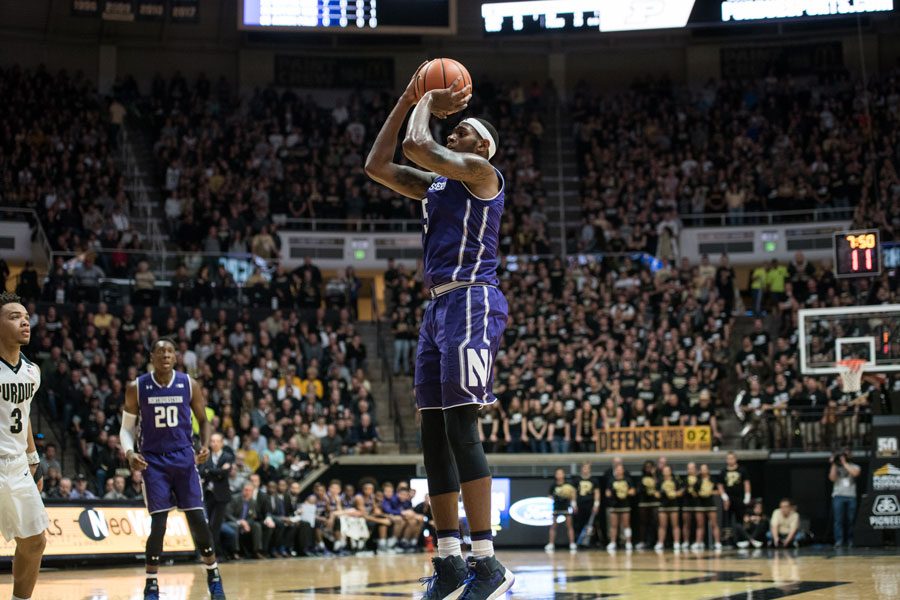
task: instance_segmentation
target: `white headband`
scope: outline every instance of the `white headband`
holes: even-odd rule
[[[493,138],[490,134],[485,126],[481,122],[474,118],[466,118],[461,122],[472,126],[482,139],[486,139],[489,143],[488,156],[489,160],[496,154],[496,145]]]

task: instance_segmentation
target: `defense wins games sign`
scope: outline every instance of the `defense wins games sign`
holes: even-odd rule
[[[665,427],[622,428],[615,428],[598,431],[596,451],[601,452],[624,453],[631,452],[660,451],[707,451],[711,449],[711,431],[709,426],[685,426]]]

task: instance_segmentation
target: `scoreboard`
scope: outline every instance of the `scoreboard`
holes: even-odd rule
[[[882,270],[880,248],[880,238],[878,230],[870,229],[838,232],[834,233],[834,255],[835,273],[837,277],[879,276]]]
[[[238,27],[243,30],[318,31],[355,33],[432,34],[453,34],[456,28],[455,0],[238,0]]]

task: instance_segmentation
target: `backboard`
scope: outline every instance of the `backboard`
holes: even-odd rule
[[[799,314],[798,342],[800,354],[800,366],[802,374],[836,374],[840,371],[835,366],[836,361],[854,358],[866,360],[865,372],[900,371],[900,304],[887,305],[856,306],[816,309],[800,309]]]

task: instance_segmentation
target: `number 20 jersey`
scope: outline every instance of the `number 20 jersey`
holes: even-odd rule
[[[41,383],[40,369],[20,354],[18,365],[12,365],[0,358],[0,455],[9,456],[23,456],[27,447],[27,433],[30,415],[31,402]]]
[[[136,381],[140,414],[140,452],[163,454],[186,448],[192,447],[191,402],[191,388],[189,375],[174,370],[171,382],[164,386],[159,384],[152,373],[147,373],[138,377]]]

